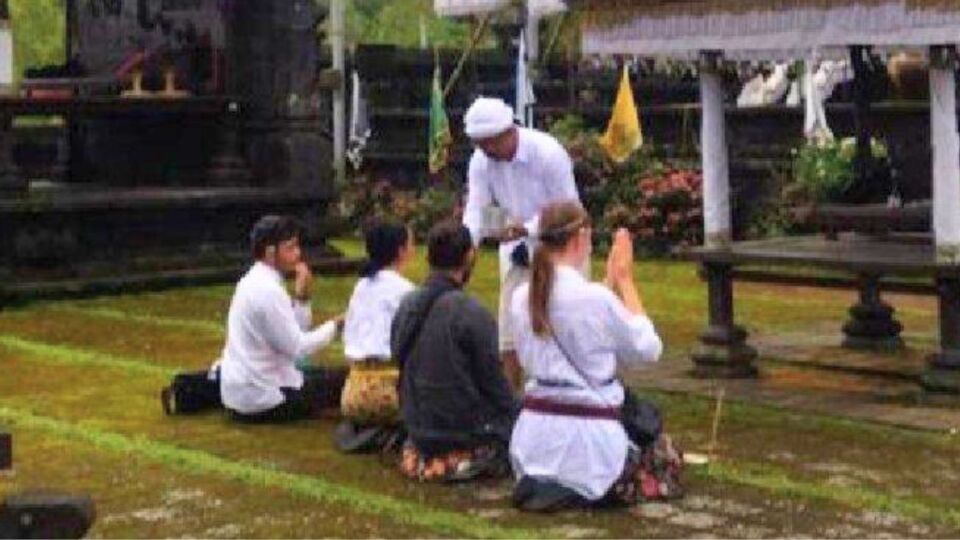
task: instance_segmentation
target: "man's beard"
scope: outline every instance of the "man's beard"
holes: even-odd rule
[[[474,261],[465,268],[462,274],[461,287],[466,287],[471,279],[473,270],[476,263]]]

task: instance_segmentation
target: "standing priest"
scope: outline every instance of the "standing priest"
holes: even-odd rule
[[[499,347],[505,375],[516,390],[522,382],[514,344],[513,328],[509,316],[509,308],[514,291],[529,279],[529,264],[537,235],[539,212],[549,203],[567,200],[580,201],[575,182],[571,157],[553,136],[537,130],[520,127],[514,124],[514,111],[500,99],[480,97],[471,106],[464,117],[465,131],[475,147],[468,169],[468,191],[464,214],[464,223],[469,229],[476,244],[485,237],[500,241]]]

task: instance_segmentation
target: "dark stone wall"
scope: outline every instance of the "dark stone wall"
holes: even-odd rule
[[[230,15],[228,37],[229,58],[228,91],[246,102],[244,138],[246,152],[255,176],[270,185],[310,186],[332,194],[332,146],[330,134],[329,97],[317,86],[317,76],[321,67],[317,32],[316,28],[323,15],[312,0],[259,0],[234,3]]]
[[[108,72],[117,59],[152,43],[174,43],[201,34],[209,49],[222,52],[222,62],[208,66],[220,74],[211,83],[202,70],[194,88],[198,96],[165,104],[163,113],[142,100],[132,113],[128,102],[105,97],[106,106],[75,119],[70,129],[31,130],[29,137],[16,137],[13,152],[31,178],[60,179],[67,164],[69,183],[0,194],[0,269],[0,310],[5,299],[53,287],[77,292],[91,283],[108,284],[111,291],[126,291],[133,283],[174,276],[211,276],[211,269],[230,279],[250,261],[246,239],[251,226],[263,213],[290,213],[306,223],[305,248],[314,264],[334,255],[325,242],[330,226],[327,208],[334,195],[330,133],[330,93],[316,83],[322,62],[316,27],[323,17],[313,0],[80,0],[71,3],[70,25],[75,54],[98,72]],[[70,141],[69,164],[62,148]]]

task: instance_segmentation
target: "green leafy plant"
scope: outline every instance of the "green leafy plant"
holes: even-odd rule
[[[16,76],[18,80],[26,68],[61,63],[65,61],[66,25],[65,4],[62,0],[10,0],[9,5],[13,29]]]
[[[854,138],[843,138],[810,143],[793,150],[793,173],[798,186],[804,195],[812,202],[841,202],[853,185],[856,178],[855,172],[856,142]],[[871,139],[871,148],[873,157],[878,160],[887,160],[887,147],[879,140]]]

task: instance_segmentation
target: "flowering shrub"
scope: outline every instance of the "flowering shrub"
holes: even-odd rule
[[[340,214],[351,231],[360,231],[365,222],[371,219],[392,219],[409,225],[418,238],[424,238],[432,225],[447,218],[459,218],[462,212],[459,196],[453,189],[441,187],[430,187],[420,192],[396,189],[389,181],[359,180],[343,190],[340,199]]]
[[[702,176],[699,171],[674,169],[645,176],[636,181],[640,197],[637,205],[616,202],[607,207],[601,219],[605,229],[610,230],[620,227],[626,227],[634,233],[640,247],[651,253],[660,254],[668,252],[671,247],[695,245],[702,242]]]
[[[672,169],[651,154],[651,145],[647,144],[624,164],[616,164],[608,159],[597,142],[598,132],[585,129],[581,118],[568,115],[551,125],[551,131],[566,148],[574,161],[577,181],[581,196],[594,224],[597,245],[601,249],[606,248],[612,231],[619,227],[627,227],[635,236],[638,246],[649,253],[662,254],[674,246],[698,244],[702,237],[702,177],[698,171]]]

